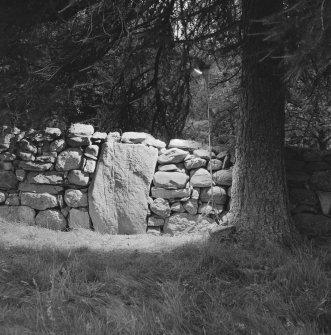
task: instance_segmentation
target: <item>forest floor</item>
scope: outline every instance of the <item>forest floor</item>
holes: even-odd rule
[[[288,250],[272,245],[243,245],[230,240],[208,239],[203,235],[178,238],[166,236],[109,236],[81,230],[62,233],[34,227],[21,227],[0,223],[0,335],[7,335],[66,335],[118,335],[184,335],[188,334],[205,335],[322,335],[331,334],[331,249],[304,242],[300,247]]]

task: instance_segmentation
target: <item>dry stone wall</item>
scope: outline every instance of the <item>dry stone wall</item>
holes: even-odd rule
[[[2,127],[0,137],[0,217],[13,222],[17,222],[29,225],[35,225],[57,230],[64,230],[75,227],[92,228],[88,210],[88,187],[93,176],[98,158],[100,147],[107,137],[106,133],[95,132],[91,125],[73,124],[65,134],[58,128],[47,128],[42,131],[31,130],[27,131],[21,131],[16,128]]]
[[[65,133],[57,128],[47,128],[42,131],[29,130],[25,132],[4,126],[0,130],[0,218],[16,223],[39,226],[57,230],[67,230],[77,228],[93,229],[102,233],[122,234],[147,233],[157,234],[166,233],[173,235],[209,230],[216,226],[215,214],[226,223],[226,214],[231,205],[231,189],[234,154],[231,149],[224,147],[214,147],[211,155],[206,147],[196,141],[175,139],[170,141],[167,148],[165,143],[145,133],[128,132],[123,134],[95,132],[91,125],[74,124]],[[331,235],[331,151],[319,153],[305,149],[286,148],[286,167],[292,215],[295,223],[299,230],[309,236]]]

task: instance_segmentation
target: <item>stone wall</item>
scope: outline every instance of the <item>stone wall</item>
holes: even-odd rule
[[[94,132],[93,126],[76,124],[71,126],[65,134],[59,128],[47,128],[43,131],[30,130],[25,132],[16,128],[2,127],[0,135],[0,217],[10,221],[24,223],[29,225],[34,224],[44,227],[57,230],[64,230],[70,227],[81,227],[88,228],[92,227],[88,211],[88,187],[95,170],[101,143],[105,141],[107,133]]]
[[[167,145],[145,133],[128,132],[123,134],[95,132],[91,125],[74,124],[65,133],[56,128],[47,128],[43,131],[32,130],[25,132],[3,126],[0,135],[0,218],[29,225],[37,225],[53,229],[67,230],[78,227],[94,229],[102,233],[142,233],[146,231],[154,234],[167,233],[173,235],[211,229],[216,226],[215,219],[215,210],[220,220],[226,221],[226,214],[230,207],[231,197],[232,171],[234,162],[234,152],[225,147],[214,147],[210,157],[208,149],[196,141],[174,139]],[[320,153],[289,147],[286,152],[286,165],[292,214],[295,222],[300,231],[311,236],[331,234],[331,152]],[[212,170],[212,188],[211,183],[210,166]],[[214,201],[213,207],[211,202],[212,194]]]

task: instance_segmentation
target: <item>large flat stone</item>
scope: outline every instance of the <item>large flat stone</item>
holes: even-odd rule
[[[62,186],[52,185],[32,184],[24,182],[21,182],[19,185],[18,189],[23,192],[42,193],[57,194],[63,191],[63,187]]]
[[[57,207],[58,205],[57,197],[53,195],[46,193],[40,193],[22,192],[21,195],[21,205],[25,205],[38,210],[43,210],[51,208]]]
[[[9,190],[18,188],[17,187],[18,181],[16,176],[14,172],[10,171],[0,171],[0,189],[5,190]]]
[[[179,172],[173,172],[159,171],[154,174],[153,180],[153,184],[157,187],[169,189],[178,189],[185,188],[186,185],[189,179],[189,176],[183,173]]]
[[[34,225],[35,221],[35,210],[29,207],[25,206],[0,206],[0,218],[7,222],[13,223],[17,223],[23,225]]]
[[[186,198],[190,196],[191,190],[188,188],[174,190],[170,190],[162,188],[152,187],[151,190],[151,194],[153,198],[173,199],[177,199]]]
[[[114,142],[106,142],[103,147],[93,181],[89,189],[89,209],[94,229],[99,232],[103,233],[120,234],[128,234],[145,233],[146,229],[146,221],[148,210],[148,201],[150,185],[154,174],[158,153],[158,149],[139,144],[122,144]]]

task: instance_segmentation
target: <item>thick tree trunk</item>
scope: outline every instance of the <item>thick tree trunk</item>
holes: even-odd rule
[[[244,42],[242,56],[242,93],[241,110],[239,119],[236,154],[236,164],[234,174],[232,206],[233,222],[237,227],[240,234],[246,238],[282,242],[291,240],[292,230],[289,208],[284,163],[284,107],[285,103],[284,88],[282,81],[282,73],[279,56],[280,52],[279,48],[269,56],[273,43],[262,41],[265,37],[263,34],[268,27],[262,24],[260,20],[281,10],[282,0],[242,0]]]

